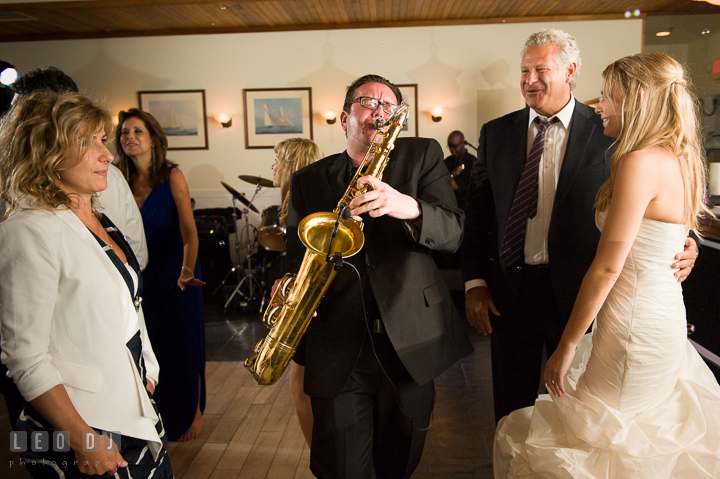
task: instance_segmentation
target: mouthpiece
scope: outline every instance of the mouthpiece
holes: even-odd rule
[[[384,119],[380,118],[376,118],[373,123],[375,129],[380,129],[390,125],[390,122]]]

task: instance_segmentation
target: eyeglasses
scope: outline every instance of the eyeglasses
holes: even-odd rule
[[[397,107],[398,106],[388,102],[381,102],[374,98],[361,96],[351,102],[351,104],[359,102],[362,107],[372,110],[377,110],[378,106],[382,106],[382,110],[388,115],[392,114]]]

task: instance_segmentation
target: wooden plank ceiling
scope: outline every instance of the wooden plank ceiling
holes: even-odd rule
[[[622,18],[626,10],[640,9],[643,15],[690,14],[720,13],[720,7],[703,1],[685,0],[389,0],[236,0],[223,2],[207,0],[128,0],[17,2],[4,0],[0,5],[0,42],[63,39],[275,31],[412,26],[454,25],[487,23]]]

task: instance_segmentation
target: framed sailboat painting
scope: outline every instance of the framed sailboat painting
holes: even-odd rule
[[[263,148],[273,148],[278,142],[288,138],[299,137],[313,139],[312,116],[312,97],[311,88],[302,88],[247,89],[243,89],[245,144],[246,149]]]
[[[396,85],[400,90],[404,100],[409,106],[409,113],[406,124],[399,135],[402,137],[418,137],[418,84],[398,84]]]
[[[167,137],[169,150],[208,149],[208,143],[205,98],[205,90],[179,90],[175,91],[142,91],[138,92],[140,108],[149,113],[159,122]]]

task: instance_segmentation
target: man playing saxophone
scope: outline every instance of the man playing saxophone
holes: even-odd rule
[[[435,400],[434,378],[472,350],[447,288],[431,257],[431,250],[454,252],[461,243],[463,214],[456,204],[441,146],[434,139],[402,138],[396,140],[381,180],[369,175],[359,178],[357,186],[372,185],[372,190],[356,197],[348,205],[353,215],[363,218],[365,242],[362,251],[347,259],[331,284],[305,334],[303,351],[305,367],[304,390],[311,398],[314,421],[311,449],[311,470],[319,478],[409,478],[419,461]],[[377,75],[365,75],[354,82],[348,90],[340,118],[347,138],[347,149],[343,153],[332,155],[296,172],[292,177],[287,232],[289,261],[297,267],[306,251],[297,234],[298,223],[309,214],[334,210],[371,145],[377,131],[373,120],[388,118],[403,99],[396,85]]]

